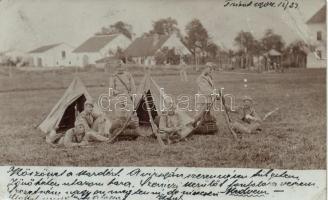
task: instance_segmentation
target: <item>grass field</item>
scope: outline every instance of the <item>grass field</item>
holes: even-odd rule
[[[255,100],[257,112],[262,116],[267,112],[279,106],[280,110],[266,120],[261,134],[253,135],[243,135],[241,140],[237,142],[233,140],[227,129],[222,113],[216,113],[218,120],[219,131],[216,135],[208,136],[193,136],[191,140],[171,145],[166,150],[162,152],[156,140],[151,138],[140,137],[135,141],[122,141],[112,144],[99,144],[91,148],[79,148],[67,149],[53,148],[45,143],[45,134],[35,128],[46,116],[62,95],[73,78],[73,74],[56,72],[49,73],[25,72],[16,73],[11,78],[0,75],[0,165],[7,165],[96,166],[175,166],[198,167],[231,167],[264,168],[305,169],[326,169],[326,70],[295,70],[284,74],[272,73],[259,74],[255,73],[244,74],[238,73],[214,72],[215,83],[217,88],[225,87],[225,92],[236,95],[236,104],[240,103],[241,97],[246,94],[252,96]],[[194,82],[196,74],[190,75],[188,83],[180,82],[177,75],[158,75],[153,77],[172,96],[183,92],[191,95],[196,92],[196,86]],[[96,99],[99,94],[107,91],[108,75],[101,72],[79,72],[78,75],[87,86],[91,95]],[[248,80],[248,87],[244,88],[244,78]],[[140,72],[135,81],[140,82],[141,76]]]

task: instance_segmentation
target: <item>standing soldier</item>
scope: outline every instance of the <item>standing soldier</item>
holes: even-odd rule
[[[120,107],[124,107],[127,108],[127,106],[133,106],[133,96],[136,92],[136,88],[134,80],[130,72],[126,71],[126,68],[123,66],[122,61],[116,66],[116,71],[110,80],[110,89],[112,90],[112,94],[113,96],[117,101]]]
[[[213,67],[214,67],[213,63],[207,63],[205,68],[197,79],[198,90],[198,94],[196,96],[196,110],[197,112],[195,118],[195,124],[207,113],[210,117],[210,113],[211,105],[213,105],[214,98],[218,98],[214,95],[215,90],[212,75]]]
[[[134,80],[130,72],[126,71],[126,70],[121,61],[116,68],[115,74],[111,77],[110,84],[110,88],[112,92],[115,108],[114,107],[115,113],[115,119],[110,130],[111,134],[117,129],[123,126],[126,120],[128,120],[130,115],[132,114],[131,121],[127,123],[129,128],[134,129],[138,126],[137,113],[133,112],[134,108],[134,94],[136,94],[136,88]]]
[[[188,80],[187,76],[186,67],[187,67],[184,61],[182,59],[181,61],[180,68],[180,70],[179,74],[180,72],[180,77],[181,81],[187,82]]]

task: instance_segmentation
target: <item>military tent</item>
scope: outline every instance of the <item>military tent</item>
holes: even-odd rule
[[[148,102],[150,112],[153,120],[155,120],[157,116],[159,116],[161,113],[165,108],[165,103],[167,102],[174,101],[171,97],[166,94],[165,95],[164,89],[159,86],[153,79],[150,75],[150,73],[146,73],[139,86],[137,89],[137,93],[134,103],[135,101],[135,108],[137,115],[139,119],[139,125],[144,126],[144,125],[149,126],[150,126],[150,121],[149,114],[147,110],[146,101]],[[186,122],[191,120],[189,119],[191,119],[185,112],[179,111],[178,113],[183,116]],[[157,123],[158,126],[158,120],[156,123]]]
[[[91,95],[87,92],[86,88],[82,82],[78,77],[75,77],[61,98],[56,104],[48,115],[45,119],[39,126],[40,130],[46,133],[54,129],[58,132],[62,132],[67,130],[70,128],[74,127],[75,118],[76,116],[76,112],[81,112],[84,108],[84,102],[87,100],[92,100]]]
[[[150,126],[150,118],[147,109],[146,100],[148,103],[150,112],[153,120],[155,120],[156,117],[160,115],[160,112],[163,107],[163,100],[164,102],[166,96],[159,86],[150,76],[149,72],[145,74],[145,75],[140,83],[139,87],[137,88],[137,92],[136,96],[134,100],[135,108],[137,115],[139,119],[139,125],[142,126]]]

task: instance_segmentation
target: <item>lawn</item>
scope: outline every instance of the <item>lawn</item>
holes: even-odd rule
[[[100,144],[87,148],[75,148],[69,149],[53,148],[45,143],[45,134],[36,128],[63,94],[73,77],[74,73],[46,72],[17,72],[11,77],[0,75],[0,108],[1,112],[0,121],[0,165],[93,166],[174,166],[197,167],[228,167],[298,169],[326,169],[326,70],[295,70],[284,73],[265,73],[261,74],[253,73],[215,72],[214,79],[217,88],[225,87],[224,92],[236,95],[236,104],[239,104],[242,96],[247,94],[254,98],[256,109],[261,116],[279,106],[279,111],[270,116],[263,124],[263,130],[261,134],[243,135],[239,141],[234,141],[227,129],[222,112],[215,113],[218,119],[219,132],[215,135],[207,136],[193,136],[190,140],[171,145],[162,151],[156,140],[152,138],[140,137],[135,141],[120,141],[113,144]],[[189,76],[190,83],[179,82],[178,72],[165,75],[156,74],[153,78],[160,86],[164,87],[166,92],[173,95],[177,95],[181,93],[191,95],[196,92],[196,73]],[[94,72],[80,72],[76,73],[87,86],[89,92],[95,99],[99,94],[107,92],[108,74],[96,71]],[[135,77],[137,84],[140,80],[142,73]],[[247,87],[244,87],[243,79],[247,79]]]

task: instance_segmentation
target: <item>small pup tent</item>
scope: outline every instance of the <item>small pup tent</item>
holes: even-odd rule
[[[40,130],[46,133],[54,129],[58,132],[63,132],[75,126],[74,125],[75,119],[77,112],[82,112],[84,108],[84,102],[87,100],[92,100],[91,95],[87,92],[86,88],[82,82],[77,76],[74,79],[61,98],[53,108],[49,114],[43,122],[39,126]]]
[[[137,94],[135,99],[134,104],[137,115],[139,119],[139,125],[142,126],[150,126],[150,116],[148,112],[147,107],[146,101],[147,101],[151,116],[154,121],[157,116],[159,116],[161,107],[161,103],[164,104],[161,101],[165,100],[165,94],[160,88],[157,84],[150,76],[149,72],[147,72],[141,82],[138,88],[137,89]]]

